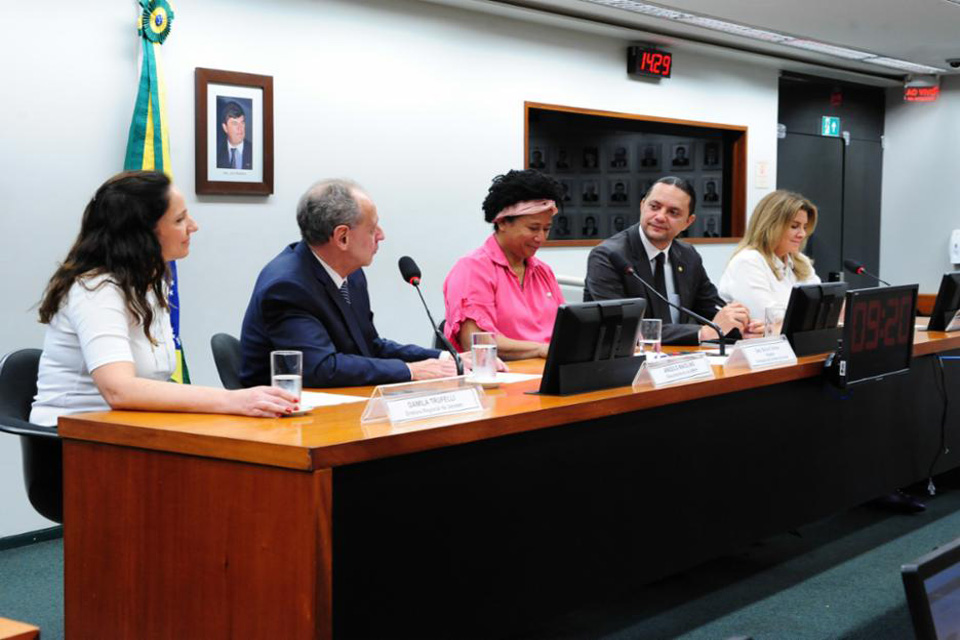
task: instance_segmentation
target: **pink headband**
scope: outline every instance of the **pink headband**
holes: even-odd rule
[[[505,218],[517,216],[532,215],[548,212],[552,215],[556,215],[558,211],[555,201],[551,200],[544,199],[540,200],[522,201],[509,206],[500,211],[492,222],[496,223]]]

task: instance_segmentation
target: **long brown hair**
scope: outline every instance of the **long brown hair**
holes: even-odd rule
[[[72,284],[90,277],[104,275],[122,291],[128,311],[143,326],[145,335],[154,344],[158,344],[149,331],[154,315],[147,298],[148,292],[152,290],[161,308],[169,308],[162,288],[168,271],[155,230],[157,223],[169,207],[171,181],[167,176],[159,172],[135,171],[115,175],[101,186],[85,208],[79,234],[65,259],[49,281],[39,307],[39,321],[47,325],[59,310]]]
[[[735,250],[734,255],[745,249],[755,249],[761,254],[777,278],[781,278],[774,262],[775,251],[798,211],[803,210],[808,214],[808,220],[806,227],[807,235],[797,253],[791,255],[793,262],[793,271],[799,281],[806,280],[813,272],[812,261],[801,252],[816,226],[818,210],[812,202],[800,194],[783,190],[777,190],[764,197],[757,205],[749,221],[746,234]]]

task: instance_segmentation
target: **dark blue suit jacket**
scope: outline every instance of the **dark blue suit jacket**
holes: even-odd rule
[[[287,247],[262,270],[258,278],[244,318],[241,336],[242,365],[240,375],[244,385],[271,384],[269,355],[272,350],[298,349],[303,352],[303,387],[329,387],[370,385],[406,381],[411,377],[406,363],[438,357],[439,351],[411,345],[403,345],[381,338],[374,327],[365,276],[360,269],[347,278],[351,304],[344,302],[330,277],[305,242],[300,241]]]
[[[217,168],[232,168],[229,164],[229,150],[226,136],[218,134],[217,157]],[[247,170],[252,170],[252,143],[248,140],[244,140],[242,159],[242,169]]]

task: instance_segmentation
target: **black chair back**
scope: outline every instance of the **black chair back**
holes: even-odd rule
[[[244,388],[240,380],[241,354],[239,340],[231,335],[224,333],[219,333],[212,336],[211,341],[211,346],[216,367],[223,386],[227,389],[234,390]]]
[[[0,363],[0,416],[12,418],[25,422],[29,420],[32,403],[37,390],[37,379],[39,362],[42,351],[38,349],[21,349],[7,354]]]
[[[23,349],[7,354],[0,363],[0,430],[20,436],[23,461],[24,477],[28,498],[35,509],[43,516],[58,523],[62,523],[62,444],[55,427],[44,427],[28,423],[32,403],[37,391],[37,376],[41,349]]]

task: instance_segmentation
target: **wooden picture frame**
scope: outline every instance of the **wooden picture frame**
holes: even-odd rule
[[[197,67],[195,71],[195,192],[199,195],[272,195],[274,187],[273,77],[269,76]]]
[[[587,205],[601,208],[592,210],[598,221],[598,227],[614,234],[614,220],[626,211],[635,218],[636,210],[646,188],[658,177],[678,171],[678,175],[693,180],[699,194],[702,178],[707,177],[720,182],[723,187],[720,203],[708,203],[703,212],[717,218],[720,237],[683,237],[684,241],[695,244],[730,244],[740,241],[746,228],[747,143],[748,127],[739,125],[694,121],[541,103],[524,101],[524,168],[530,168],[530,152],[534,146],[573,149],[571,157],[578,163],[577,149],[585,149],[585,156],[595,157],[601,138],[609,145],[627,147],[627,153],[636,152],[635,159],[627,161],[628,170],[611,173],[609,158],[600,158],[599,168],[582,166],[563,171],[547,169],[546,172],[578,185],[581,192],[586,181],[593,180],[605,186],[612,180],[630,178],[635,181],[637,200],[630,196],[628,205],[613,206],[609,199],[593,204],[582,202],[582,193],[574,193],[565,208],[573,210],[567,217],[571,223],[578,213],[583,217]],[[608,132],[599,136],[581,135],[562,140],[544,139],[538,135],[532,143],[533,123],[542,123],[544,118],[560,116],[590,119],[593,129],[606,128]],[[591,247],[600,244],[604,237],[578,237],[571,225],[567,233],[552,233],[544,247]],[[626,139],[623,131],[659,133],[659,138],[649,142]],[[681,170],[670,165],[677,146],[683,146],[688,165]],[[707,144],[724,151],[707,162]],[[698,199],[697,214],[705,204]]]

